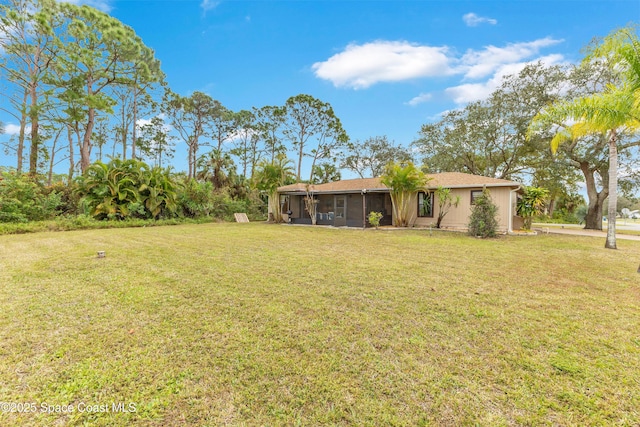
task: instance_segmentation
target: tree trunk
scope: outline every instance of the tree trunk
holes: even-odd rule
[[[38,102],[37,89],[37,82],[31,82],[29,86],[31,101],[29,114],[31,123],[31,140],[30,157],[29,174],[33,176],[37,175],[37,166],[38,158],[39,140],[38,129],[39,131],[38,110],[37,106]]]
[[[190,143],[188,147],[188,175],[189,179],[194,178],[193,167],[193,160],[192,162],[193,154],[193,143]]]
[[[69,162],[70,162],[68,174],[68,183],[70,184],[73,178],[75,164],[74,163],[74,146],[73,135],[72,131],[71,126],[67,126],[69,146]]]
[[[87,170],[91,163],[90,159],[91,151],[91,138],[95,121],[96,112],[94,107],[88,107],[88,119],[87,124],[81,146],[80,147],[80,159],[81,171],[83,174]],[[90,77],[87,83],[87,94],[90,99],[93,94],[92,81]]]
[[[131,158],[136,160],[136,142],[137,134],[136,130],[137,126],[137,86],[134,86],[133,99],[133,127],[132,131]]]
[[[54,139],[52,145],[49,165],[47,185],[51,186],[52,185],[52,181],[53,169],[55,162],[56,147],[58,139],[62,130],[63,129],[59,130]]]
[[[272,218],[275,223],[279,223],[282,222],[282,216],[280,211],[279,196],[278,191],[271,193],[268,197],[268,205],[270,206],[269,210]]]
[[[548,206],[547,207],[547,215],[550,217],[552,217],[555,209],[556,202],[556,198],[554,197],[552,197],[549,202]]]
[[[246,174],[248,166],[249,159],[249,155],[247,145],[245,140],[244,148],[243,163],[243,177],[247,178]]]
[[[588,199],[588,206],[587,213],[585,217],[585,229],[602,230],[602,214],[603,204],[607,197],[608,196],[609,188],[603,188],[599,193],[596,187],[596,182],[593,170],[589,168],[589,164],[585,162],[581,162],[580,168],[585,178],[586,187]]]
[[[603,214],[602,216],[603,203],[589,203],[587,212],[585,216],[585,225],[584,229],[595,230],[602,230],[602,222]]]
[[[115,156],[116,148],[118,143],[117,138],[117,130],[118,129],[114,128],[115,134],[116,132],[116,136],[113,140],[112,148],[112,152],[111,157],[113,158],[117,157]]]
[[[95,121],[95,108],[88,108],[88,117],[87,128],[86,128],[80,149],[81,161],[81,172],[83,173],[87,170],[91,163],[90,159],[91,153],[91,139],[93,128]]]
[[[614,128],[610,133],[609,144],[609,193],[607,239],[606,239],[605,248],[612,249],[617,249],[616,240],[616,225],[617,203],[617,171],[618,167],[617,140],[617,133]]]
[[[298,162],[297,171],[296,182],[300,182],[301,174],[301,165],[303,157],[303,144],[304,143],[300,142],[300,146]]]
[[[127,136],[128,126],[126,126],[126,118],[125,109],[123,105],[122,112],[122,118],[121,116],[122,124],[121,134],[122,142],[122,159],[125,160],[127,159]]]
[[[24,151],[25,131],[28,116],[26,111],[29,92],[28,88],[25,87],[22,108],[20,124],[20,128],[18,141],[17,154],[17,173],[19,176],[22,172]]]

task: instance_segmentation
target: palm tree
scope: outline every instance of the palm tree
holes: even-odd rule
[[[566,119],[574,119],[577,123],[563,129],[552,140],[552,150],[557,149],[560,143],[574,137],[598,133],[605,134],[608,142],[609,160],[609,199],[607,236],[605,248],[617,249],[615,231],[617,207],[618,148],[617,144],[620,132],[640,130],[640,43],[633,28],[625,28],[611,34],[586,57],[585,62],[604,57],[611,59],[614,67],[621,72],[624,81],[619,87],[609,86],[601,93],[590,96],[578,98],[570,102],[565,101],[554,104],[536,116],[532,121],[531,129],[535,129],[543,123],[558,123]]]
[[[534,122],[563,117],[579,121],[570,127],[562,130],[552,139],[552,150],[557,150],[559,144],[571,138],[597,133],[602,133],[606,135],[608,143],[609,159],[609,196],[607,239],[605,244],[606,248],[617,249],[615,231],[617,207],[618,163],[618,149],[617,144],[620,133],[640,129],[640,112],[636,96],[637,91],[631,91],[629,85],[621,89],[612,89],[608,92],[587,97],[579,98],[571,102],[556,103],[534,118]]]
[[[394,225],[400,227],[408,227],[411,217],[411,202],[412,198],[417,192],[425,189],[428,179],[424,173],[414,166],[413,162],[407,162],[404,166],[397,163],[390,163],[386,166],[385,171],[381,178],[381,182],[389,188],[394,212]]]
[[[545,188],[529,186],[524,188],[524,192],[521,199],[518,200],[517,207],[517,211],[518,215],[524,218],[524,223],[523,228],[526,230],[530,230],[533,216],[541,214],[545,205],[545,202],[549,196],[549,191]]]
[[[259,163],[253,177],[253,183],[255,188],[260,191],[265,192],[268,196],[268,210],[273,216],[275,222],[282,222],[282,215],[280,211],[279,197],[277,191],[278,187],[284,185],[288,178],[293,177],[293,168],[289,159],[284,154],[280,154],[271,162],[264,160]]]

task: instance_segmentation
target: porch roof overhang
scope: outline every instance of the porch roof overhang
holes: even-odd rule
[[[369,189],[365,189],[358,190],[317,190],[309,189],[309,194],[318,195],[327,194],[325,195],[342,194],[347,194],[380,193],[389,193],[389,188]],[[306,195],[308,190],[290,190],[280,191],[280,189],[277,193],[285,195]]]

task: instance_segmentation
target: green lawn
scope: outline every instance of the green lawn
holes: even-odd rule
[[[88,425],[96,426],[301,425],[639,425],[640,412],[640,242],[618,240],[619,251],[605,250],[600,239],[550,235],[479,240],[459,234],[422,231],[348,230],[255,224],[211,224],[0,236],[0,402],[35,404],[36,413],[0,413],[1,426]],[[111,404],[120,402],[136,412],[115,412]],[[45,414],[42,409],[61,410],[68,404],[75,412]],[[97,250],[106,250],[106,258],[96,258]]]

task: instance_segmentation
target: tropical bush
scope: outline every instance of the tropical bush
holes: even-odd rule
[[[246,213],[251,219],[261,219],[265,214],[261,211],[263,203],[256,193],[249,193],[244,198],[234,197],[235,190],[232,188],[224,188],[216,190],[213,183],[209,181],[200,181],[185,178],[179,187],[177,199],[177,213],[180,217],[189,218],[204,218],[208,217],[227,220],[234,220],[233,214],[240,212]]]
[[[386,166],[385,171],[381,178],[381,182],[389,188],[394,212],[395,227],[407,227],[411,220],[411,214],[412,210],[411,201],[414,196],[417,192],[425,189],[428,179],[425,174],[412,163],[410,162],[404,164],[390,163]]]
[[[61,195],[55,191],[48,191],[39,183],[34,179],[26,175],[19,175],[14,172],[2,172],[0,175],[0,222],[24,222],[42,220],[53,218],[56,215],[61,204]]]
[[[497,213],[498,208],[492,201],[489,190],[484,188],[481,196],[475,199],[475,203],[471,208],[471,214],[469,220],[468,231],[470,235],[483,238],[494,237],[496,236],[498,228]]]
[[[215,210],[214,189],[213,184],[209,181],[204,182],[193,179],[189,179],[185,177],[182,183],[180,193],[179,191],[177,202],[179,215],[185,217],[190,218],[209,217]]]
[[[67,216],[80,214],[80,199],[81,197],[78,190],[78,184],[74,181],[67,183],[60,181],[44,188],[44,194],[48,195],[55,192],[60,198],[60,204],[57,209],[57,214]]]
[[[157,168],[150,168],[146,163],[132,159],[128,160],[112,159],[109,163],[97,162],[90,166],[86,172],[78,180],[78,192],[82,197],[80,202],[85,212],[97,219],[111,219],[146,218],[157,219],[161,217],[165,218],[173,216],[177,207],[177,185],[168,169]]]
[[[460,196],[456,196],[454,197],[451,193],[452,189],[439,186],[435,189],[435,193],[438,198],[439,212],[436,224],[436,228],[441,228],[442,221],[449,211],[452,206],[457,207],[460,202]]]
[[[178,185],[172,177],[169,169],[165,169],[158,167],[154,167],[141,175],[142,182],[140,188],[140,195],[147,213],[146,217],[150,217],[153,219],[173,217],[177,209],[177,197]]]
[[[523,226],[525,230],[530,230],[533,217],[542,213],[545,203],[545,202],[549,195],[549,191],[546,188],[529,186],[524,188],[523,197],[519,199],[517,205],[517,211],[518,215],[524,218],[524,224]]]
[[[371,225],[377,229],[380,225],[380,222],[383,216],[384,215],[380,212],[372,211],[368,214],[368,221]]]
[[[282,222],[283,220],[280,208],[279,199],[277,189],[278,187],[286,184],[289,177],[293,176],[293,170],[289,161],[285,155],[278,155],[274,161],[270,162],[265,159],[259,163],[252,180],[253,188],[267,195],[268,199],[268,210],[271,215],[274,222]]]

